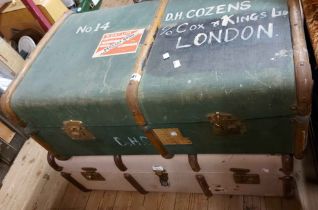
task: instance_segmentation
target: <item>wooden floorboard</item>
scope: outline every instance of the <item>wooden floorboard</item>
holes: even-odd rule
[[[243,209],[246,210],[266,210],[264,199],[263,197],[251,196],[243,196]]]
[[[127,210],[129,208],[132,201],[131,194],[130,192],[125,192],[120,191],[116,193],[118,194],[117,195],[114,206],[113,205],[113,210]]]
[[[227,199],[224,199],[224,202],[226,203],[226,207],[228,207],[223,209],[228,210],[243,210],[243,196],[220,196],[218,197],[223,197]],[[215,209],[217,209],[216,207]]]
[[[207,210],[208,208],[208,200],[204,194],[191,194],[190,197],[189,205],[188,209],[191,210]]]
[[[114,206],[117,194],[117,192],[107,192],[109,191],[105,192],[104,193],[102,200],[100,201],[99,208],[97,209],[102,210],[111,210],[113,207]]]
[[[222,196],[216,195],[212,197],[211,197],[208,202],[208,210],[228,210],[230,205],[230,196]],[[243,199],[239,196],[236,196],[235,199]],[[240,208],[240,206],[236,206],[235,210],[237,209],[239,210]],[[235,202],[236,203],[232,205],[234,205],[237,203]],[[242,203],[241,206],[242,208]]]
[[[176,193],[162,193],[160,204],[158,210],[174,209],[176,197]]]
[[[89,198],[85,207],[85,210],[95,209],[99,209],[100,208],[100,204],[102,200],[104,195],[104,191],[94,191],[90,193]]]
[[[269,197],[265,197],[264,199],[266,210],[278,210],[282,209],[282,200],[281,198]]]
[[[146,209],[152,209],[157,210],[159,208],[161,200],[162,194],[163,193],[150,193],[146,195],[145,194],[144,207]]]
[[[131,197],[132,195],[131,200],[132,200],[131,204],[128,209],[129,210],[145,210],[144,206],[143,203],[144,205],[145,196],[137,192],[131,192]]]
[[[176,210],[187,210],[189,205],[190,199],[190,194],[188,193],[178,193],[177,192],[176,197],[174,208]]]
[[[78,190],[79,189],[77,189],[72,185],[68,185],[64,194],[63,198],[59,207],[60,208],[72,208],[72,207],[74,204],[77,198],[74,196]]]
[[[64,197],[57,209],[61,210],[74,209],[79,210],[83,209],[88,210],[96,210],[94,209],[103,210],[301,210],[301,207],[299,203],[296,199],[286,199],[275,197],[240,196],[216,195],[208,199],[202,194],[180,193],[149,193],[146,195],[142,195],[137,192],[95,191],[84,193],[79,191],[69,184],[63,196]]]
[[[282,199],[282,209],[285,210],[285,209],[288,210],[297,210],[301,209],[300,203],[295,199]],[[317,209],[318,209],[318,207],[314,208]]]
[[[60,205],[61,193],[63,194],[67,183],[61,176],[48,165],[46,160],[47,152],[38,144],[34,140],[30,139],[25,143],[10,169],[3,182],[3,185],[0,191],[0,210],[17,210],[30,209],[35,210],[52,209],[56,202]]]

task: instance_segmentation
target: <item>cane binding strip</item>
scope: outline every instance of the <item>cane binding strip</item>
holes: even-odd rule
[[[55,157],[52,153],[48,152],[47,157],[48,164],[55,170],[58,171],[62,171],[63,169],[64,168],[60,166],[56,163],[55,158]]]
[[[168,159],[173,157],[166,149],[162,143],[152,130],[148,127],[144,116],[140,108],[138,98],[138,90],[141,78],[143,73],[143,67],[145,60],[146,60],[152,45],[154,41],[155,36],[166,7],[168,3],[168,0],[160,0],[160,4],[154,19],[149,30],[148,30],[146,38],[141,50],[141,52],[137,59],[134,69],[133,75],[137,75],[140,79],[136,80],[137,79],[131,79],[127,87],[126,92],[126,97],[127,103],[137,125],[139,125],[144,131],[146,136],[150,141],[151,143],[156,149],[163,157]]]
[[[124,172],[124,177],[138,192],[142,194],[146,194],[149,192],[145,190],[135,179],[131,174],[125,173]]]
[[[294,57],[295,75],[296,87],[297,109],[297,115],[295,121],[295,130],[294,139],[295,143],[294,152],[295,157],[299,159],[303,157],[304,150],[306,146],[307,142],[307,138],[309,122],[309,118],[311,111],[311,102],[313,81],[312,80],[311,70],[305,37],[302,17],[301,12],[301,8],[298,0],[289,0],[288,3],[289,9],[291,30],[292,34],[293,50]]]
[[[198,183],[200,186],[202,190],[206,197],[208,197],[208,198],[213,196],[213,195],[205,178],[203,175],[198,174],[197,176],[196,174],[196,178],[198,182]]]
[[[292,155],[282,155],[282,168],[279,170],[281,171],[286,175],[291,175],[293,171],[294,166],[292,165],[294,164],[293,157]]]
[[[88,189],[80,183],[75,179],[72,177],[70,173],[61,172],[61,176],[63,177],[71,183],[80,190],[84,192],[87,192],[92,191]]]
[[[190,166],[194,172],[199,172],[201,169],[199,164],[198,161],[197,155],[196,154],[194,155],[188,155],[188,161]]]
[[[124,164],[122,160],[121,155],[114,155],[114,160],[115,164],[120,171],[126,171],[127,169],[127,168]]]

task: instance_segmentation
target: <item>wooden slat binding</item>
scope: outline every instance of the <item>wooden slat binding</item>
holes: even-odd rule
[[[188,161],[190,166],[194,172],[199,172],[201,170],[200,166],[198,162],[197,156],[196,154],[194,155],[188,155]]]
[[[159,139],[152,129],[148,129],[146,126],[144,129],[144,133],[151,143],[153,145],[163,158],[168,159],[170,159],[174,157],[174,155],[169,153],[166,148],[163,144]]]
[[[47,159],[48,163],[54,170],[58,171],[62,171],[63,169],[64,168],[60,166],[56,163],[55,158],[55,157],[52,153],[48,152],[47,155]]]
[[[163,17],[165,9],[168,3],[168,0],[161,0],[153,21],[152,21],[150,29],[147,31],[147,35],[144,42],[139,55],[137,58],[135,66],[133,75],[139,75],[139,80],[133,79],[130,80],[126,90],[126,98],[127,104],[137,125],[141,127],[144,131],[146,136],[154,147],[159,153],[163,158],[169,159],[173,157],[173,155],[168,153],[167,149],[165,147],[152,130],[147,127],[147,123],[145,118],[140,107],[138,94],[138,90],[139,86],[143,73],[143,67],[144,63],[147,58],[151,48],[154,41],[154,38],[160,25],[162,17]]]
[[[307,138],[309,121],[310,117],[312,100],[312,93],[313,83],[310,63],[307,48],[304,30],[302,14],[299,0],[288,0],[289,14],[292,35],[293,51],[294,64],[295,74],[296,92],[297,108],[296,106],[297,115],[295,119],[294,140],[294,156],[298,159],[302,159],[304,155],[304,151],[306,147],[307,143]]]
[[[114,160],[115,164],[120,171],[126,171],[127,169],[127,168],[124,164],[122,160],[121,155],[114,155]]]
[[[146,194],[149,192],[145,190],[135,179],[131,174],[125,173],[124,172],[124,177],[138,192],[142,194]]]
[[[281,171],[286,175],[291,175],[292,171],[293,172],[294,167],[293,163],[294,165],[293,156],[291,155],[282,155],[282,168],[279,170]]]
[[[196,178],[202,190],[206,197],[208,197],[208,198],[213,196],[213,195],[205,178],[203,175],[198,175],[200,174],[196,175]]]
[[[297,99],[297,114],[300,116],[306,116],[310,115],[311,111],[312,91],[313,83],[311,70],[311,66],[309,60],[309,56],[308,54],[303,22],[302,14],[300,5],[299,0],[288,0],[289,13],[292,35],[293,53],[294,61],[295,75]]]
[[[72,177],[70,173],[61,172],[61,176],[63,177],[76,187],[83,192],[89,192],[92,191],[88,189],[80,183],[75,179]]]

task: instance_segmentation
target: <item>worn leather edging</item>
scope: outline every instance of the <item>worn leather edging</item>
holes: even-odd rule
[[[212,197],[213,195],[213,193],[212,193],[208,184],[204,176],[200,174],[196,174],[198,175],[195,175],[195,177],[198,183],[201,188],[203,193],[204,193],[207,198]]]
[[[311,110],[312,92],[313,83],[311,71],[311,67],[309,62],[309,58],[305,38],[303,23],[301,12],[301,8],[298,0],[289,0],[288,4],[290,16],[290,21],[292,36],[293,49],[294,61],[295,75],[296,87],[297,109],[297,114],[295,122],[294,141],[294,154],[296,158],[302,158],[304,150],[306,146],[308,129],[309,122]],[[308,119],[304,122],[299,120],[299,118],[304,119]]]
[[[279,170],[282,172],[287,176],[289,176],[293,173],[294,167],[294,162],[293,155],[287,154],[281,156],[282,168]]]
[[[194,172],[198,172],[202,169],[201,168],[199,164],[198,159],[196,154],[192,155],[189,154],[188,157],[188,162],[191,168]]]
[[[128,173],[124,173],[124,177],[132,186],[133,187],[140,193],[144,195],[148,193],[149,192],[145,190],[137,181],[132,175]]]
[[[56,171],[62,171],[63,169],[64,168],[60,166],[56,163],[55,158],[55,157],[52,153],[48,152],[47,157],[47,161],[50,166]]]
[[[70,173],[61,172],[61,176],[63,177],[72,184],[76,187],[83,192],[89,192],[92,190],[88,189],[74,178],[72,176]]]
[[[117,167],[120,171],[127,171],[127,168],[123,162],[122,159],[121,155],[114,155],[113,158],[114,158],[114,162]]]
[[[138,98],[138,90],[139,86],[143,73],[143,65],[146,60],[152,45],[154,41],[154,38],[159,27],[166,7],[168,3],[168,0],[161,0],[153,21],[147,35],[139,56],[138,57],[136,63],[134,67],[134,72],[131,80],[130,80],[126,90],[126,100],[129,108],[132,114],[137,125],[142,128],[146,136],[150,141],[151,143],[156,149],[163,157],[168,159],[174,156],[168,153],[168,152],[162,143],[158,138],[151,128],[148,127],[144,116],[140,108]]]
[[[42,50],[46,44],[55,33],[59,27],[69,15],[73,13],[74,12],[69,11],[64,14],[52,27],[44,36],[40,41],[35,49],[31,54],[29,58],[27,59],[23,68],[20,72],[17,77],[11,84],[7,90],[5,92],[1,98],[0,103],[1,110],[8,119],[15,124],[25,127],[26,123],[21,120],[15,113],[10,105],[11,98],[17,87],[23,79],[25,75],[36,58]]]

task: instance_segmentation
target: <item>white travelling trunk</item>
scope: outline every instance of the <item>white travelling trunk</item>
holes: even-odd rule
[[[214,194],[228,194],[274,196],[283,196],[287,194],[291,194],[293,190],[293,179],[290,175],[292,171],[293,160],[291,156],[269,155],[176,155],[171,159],[165,159],[159,155],[117,156],[81,156],[73,157],[65,161],[57,160],[49,156],[48,157],[50,165],[57,170],[62,171],[63,176],[83,190],[105,190],[138,191],[142,193],[153,192],[180,192],[203,193],[208,197]]]

